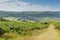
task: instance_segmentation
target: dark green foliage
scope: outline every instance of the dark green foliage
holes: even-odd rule
[[[8,21],[8,20],[0,18],[0,21]]]
[[[56,22],[53,24],[57,27],[54,28],[60,30],[60,22]]]
[[[47,28],[48,28],[48,23],[44,23],[42,24],[39,22],[28,22],[20,21],[22,22],[17,22],[5,21],[0,21],[0,28],[3,28],[1,29],[0,30],[1,30],[1,34],[13,32],[12,33],[16,32],[14,33],[22,34],[26,35],[28,32],[36,30],[41,30]],[[5,32],[4,33],[4,31],[5,31]]]
[[[5,32],[4,29],[0,28],[0,37],[4,35]]]

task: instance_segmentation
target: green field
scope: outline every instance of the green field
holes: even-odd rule
[[[0,19],[0,40],[38,40],[36,39],[41,40],[39,39],[44,40],[48,40],[48,38],[52,40],[52,39],[55,40],[60,40],[60,35],[59,37],[60,33],[60,22],[53,21],[45,22],[40,22],[42,21],[39,22],[27,20],[25,21],[11,21],[3,19]],[[58,29],[58,30],[57,31],[57,29]],[[48,35],[48,36],[47,37],[47,35]]]
[[[60,30],[60,22],[54,22],[55,28],[56,29]]]
[[[12,39],[17,37],[18,36],[22,36],[31,35],[33,31],[34,32],[35,30],[43,30],[47,28],[48,28],[48,26],[49,24],[45,22],[33,22],[21,21],[22,22],[14,21],[10,21],[4,20],[0,20],[0,36],[1,40],[10,40],[8,39],[12,40]],[[35,33],[36,33],[37,32],[35,32]]]

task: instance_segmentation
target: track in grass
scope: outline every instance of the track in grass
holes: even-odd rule
[[[29,38],[23,39],[26,40],[60,40],[60,37],[57,31],[56,30],[54,25],[50,24],[48,29],[47,30],[47,31],[42,34],[36,36],[32,36]]]

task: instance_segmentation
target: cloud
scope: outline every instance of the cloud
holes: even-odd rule
[[[19,0],[12,0],[14,1],[10,0],[1,0],[0,3],[0,10],[9,11],[57,11],[55,8],[51,7],[46,5],[46,6],[39,4],[41,5],[35,4],[31,4],[27,2],[17,1]]]

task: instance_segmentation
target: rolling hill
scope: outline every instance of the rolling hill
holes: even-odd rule
[[[60,12],[58,11],[53,12],[55,11],[30,11],[18,12],[6,11],[0,11],[0,18],[7,17],[12,17],[19,18],[21,20],[33,20],[38,21],[42,19],[47,17],[51,19],[59,19],[60,21]]]

